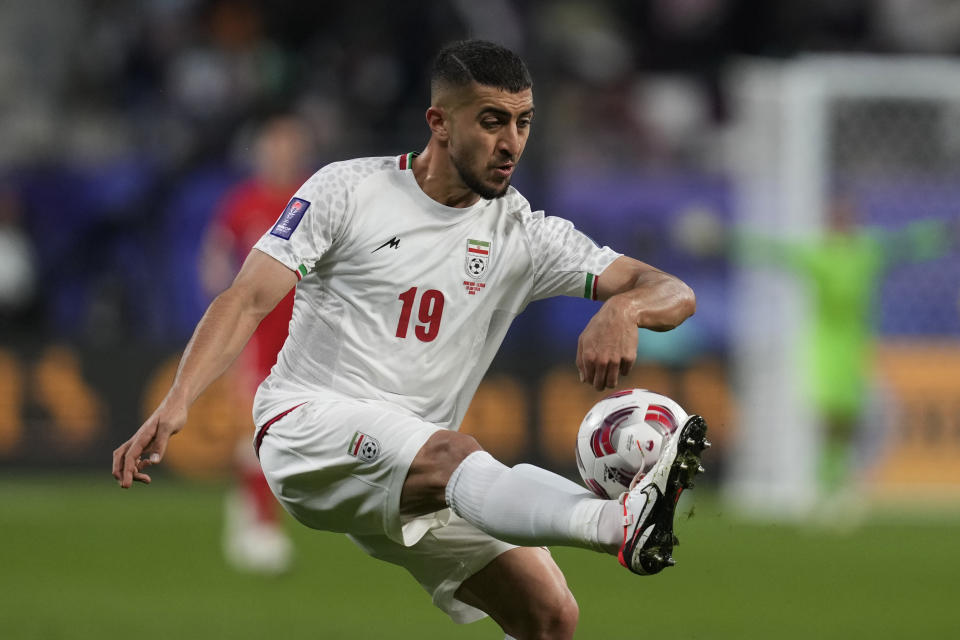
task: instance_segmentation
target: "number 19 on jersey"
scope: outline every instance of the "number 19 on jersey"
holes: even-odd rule
[[[433,341],[438,335],[444,304],[444,297],[441,291],[429,288],[420,295],[417,317],[419,322],[414,328],[414,334],[420,341],[427,342]],[[410,322],[410,317],[416,302],[418,287],[412,287],[397,297],[402,303],[396,334],[397,338],[406,338]]]

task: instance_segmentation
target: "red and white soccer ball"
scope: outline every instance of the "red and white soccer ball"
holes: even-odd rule
[[[630,483],[638,473],[649,471],[659,458],[665,444],[689,416],[676,402],[665,396],[642,389],[632,389],[615,393],[594,405],[582,421],[577,438],[576,453],[577,466],[586,486],[600,497],[614,499],[629,488]]]

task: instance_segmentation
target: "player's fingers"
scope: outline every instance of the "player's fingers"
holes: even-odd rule
[[[136,454],[132,454],[133,444],[132,438],[115,452],[115,456],[114,467],[115,471],[114,476],[119,482],[121,487],[129,487],[131,481],[132,473],[136,470],[135,467]]]
[[[124,456],[126,449],[129,445],[129,443],[125,443],[113,451],[112,472],[114,479],[121,480],[123,471]]]
[[[593,385],[595,382],[596,366],[595,362],[584,355],[582,362],[582,381],[588,384]]]
[[[620,368],[616,362],[612,362],[607,366],[606,385],[609,388],[615,388],[618,383]]]
[[[585,378],[584,363],[583,365],[582,350],[578,344],[578,348],[575,362],[578,373],[579,381],[583,382]]]
[[[601,375],[599,376],[600,386],[596,389],[601,390],[615,386],[618,374],[618,369],[619,363],[610,361],[604,364],[600,371]]]
[[[163,445],[154,442],[142,452],[140,457],[144,465],[158,464],[162,459],[165,448]]]
[[[133,461],[133,465],[129,475],[130,475],[131,482],[140,482],[146,484],[151,484],[151,478],[144,470],[156,462],[149,457],[145,457],[146,451]]]
[[[149,442],[145,443],[141,442],[139,434],[131,440],[127,449],[123,456],[123,466],[119,485],[123,488],[129,488],[132,484],[134,476],[139,470],[138,466],[138,462],[145,447]]]
[[[600,365],[596,367],[593,377],[592,383],[595,390],[600,391],[605,389],[607,377],[607,367]]]
[[[135,458],[132,458],[129,454],[124,456],[123,467],[119,481],[121,488],[128,488],[132,485],[134,473],[137,473]]]
[[[163,458],[171,436],[171,432],[164,428],[158,428],[157,432],[150,444],[144,450],[142,456],[152,464],[158,464]]]

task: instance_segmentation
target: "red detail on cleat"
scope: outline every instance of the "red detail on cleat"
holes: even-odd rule
[[[627,540],[627,530],[629,526],[626,521],[628,515],[627,508],[625,503],[627,498],[624,498],[623,509],[623,515],[625,524],[624,525],[623,541],[623,545],[625,545]],[[622,551],[622,546],[621,549]]]
[[[618,560],[621,565],[629,569],[629,566],[625,559],[623,552],[627,541],[629,524],[624,524],[623,529],[623,542],[618,552]],[[623,504],[623,513],[624,521],[626,521],[627,515],[626,498],[625,496]]]

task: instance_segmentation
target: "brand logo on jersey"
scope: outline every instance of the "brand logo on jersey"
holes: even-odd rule
[[[376,460],[380,453],[380,442],[368,434],[358,431],[354,435],[348,448],[348,453],[353,456],[365,462],[372,462]]]
[[[378,247],[371,252],[372,253],[380,250],[385,247],[389,247],[393,249],[397,249],[401,240],[395,236],[389,240]]]
[[[299,224],[310,205],[310,202],[296,197],[291,199],[281,215],[270,232],[270,234],[284,239],[289,240],[292,234]]]

